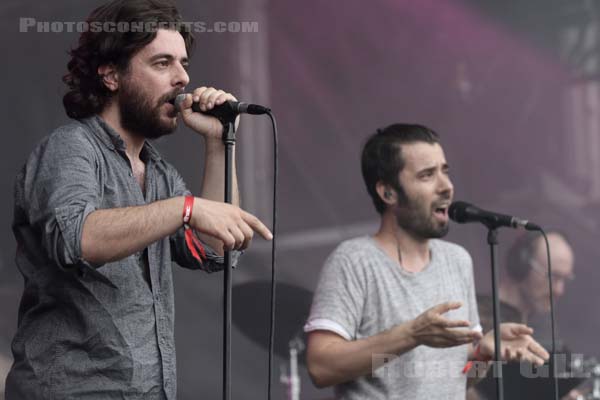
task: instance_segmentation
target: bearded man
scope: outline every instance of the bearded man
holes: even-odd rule
[[[437,134],[422,125],[394,124],[378,131],[368,139],[362,154],[362,170],[367,189],[381,218],[380,230],[374,235],[356,238],[340,244],[325,263],[315,295],[310,315],[304,329],[308,332],[307,365],[313,382],[320,387],[335,385],[336,398],[351,400],[407,399],[414,400],[445,399],[465,400],[467,377],[463,369],[469,360],[484,362],[494,357],[493,331],[482,335],[475,297],[472,262],[469,255],[461,246],[440,240],[449,230],[448,208],[454,193],[447,162]],[[509,323],[501,326],[502,358],[524,360],[540,365],[548,358],[548,354],[531,336],[532,330],[524,324]]]
[[[174,334],[174,300],[171,261],[187,268],[215,271],[223,268],[223,251],[240,251],[248,246],[254,231],[270,240],[270,231],[255,217],[240,209],[237,185],[234,181],[234,205],[224,204],[224,146],[221,141],[222,125],[217,119],[191,110],[193,101],[198,101],[203,112],[234,98],[230,93],[204,86],[190,91],[182,105],[181,117],[186,125],[205,139],[203,187],[199,197],[192,196],[181,177],[148,140],[174,133],[179,116],[171,102],[189,83],[188,69],[193,37],[182,25],[177,9],[167,0],[115,0],[94,10],[87,21],[105,27],[138,23],[143,29],[88,30],[81,35],[78,47],[73,50],[64,81],[70,89],[63,100],[67,115],[74,121],[55,130],[37,146],[16,178],[13,230],[18,244],[16,262],[25,280],[17,332],[12,345],[14,363],[7,378],[6,399],[176,399],[176,382]]]

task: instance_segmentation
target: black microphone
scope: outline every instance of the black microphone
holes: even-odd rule
[[[268,108],[260,105],[228,100],[221,104],[214,107],[210,110],[206,111],[202,111],[200,108],[199,102],[193,102],[192,107],[192,111],[201,113],[215,117],[222,121],[233,121],[237,115],[244,113],[254,115],[259,115],[268,113],[272,110]],[[185,100],[186,94],[180,94],[168,102],[174,105],[177,111],[181,111],[181,103]]]
[[[452,220],[458,223],[480,222],[487,226],[490,229],[494,229],[500,227],[523,228],[531,231],[542,230],[539,226],[526,220],[511,216],[484,210],[466,202],[460,201],[456,201],[451,204],[449,208],[449,215]]]

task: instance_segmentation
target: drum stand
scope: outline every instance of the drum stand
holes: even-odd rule
[[[600,399],[600,364],[596,364],[596,365],[592,370],[592,376],[594,377],[592,393],[591,392],[591,397],[588,397],[588,399],[593,400]]]
[[[299,400],[300,398],[301,380],[298,371],[298,355],[306,348],[303,342],[297,335],[288,343],[289,351],[289,375],[286,375],[287,368],[283,364],[281,371],[280,382],[287,386],[287,400]]]

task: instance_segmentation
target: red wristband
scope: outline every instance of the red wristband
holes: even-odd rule
[[[473,356],[473,360],[468,361],[462,371],[463,374],[467,374],[472,367],[473,367],[474,361],[487,361],[483,359],[478,358],[480,357],[480,353],[481,347],[480,349],[480,344],[478,344],[474,351]]]
[[[185,231],[185,238],[186,244],[192,255],[201,265],[204,259],[206,259],[206,255],[205,250],[198,238],[197,238],[193,229],[189,226],[189,222],[191,219],[194,201],[194,196],[186,196],[184,201],[183,220]]]
[[[183,217],[183,221],[184,225],[187,225],[191,219],[193,208],[194,200],[194,196],[186,196],[185,199],[184,204]]]

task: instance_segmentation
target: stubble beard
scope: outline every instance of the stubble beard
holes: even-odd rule
[[[403,230],[416,239],[421,240],[440,238],[446,236],[449,231],[449,223],[437,224],[433,221],[433,214],[431,210],[427,210],[419,206],[419,201],[411,199],[406,198],[400,200],[395,212],[396,219],[397,223]]]

